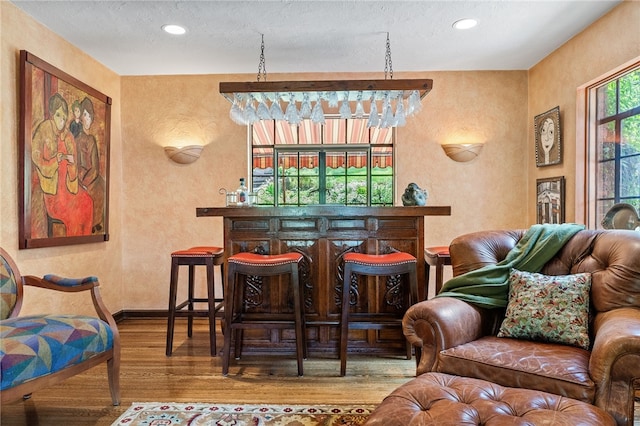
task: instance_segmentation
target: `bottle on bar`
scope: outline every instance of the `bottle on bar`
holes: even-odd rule
[[[243,206],[247,205],[247,201],[248,189],[245,184],[245,178],[240,178],[240,184],[237,190],[236,189],[237,198],[236,196],[238,206]]]

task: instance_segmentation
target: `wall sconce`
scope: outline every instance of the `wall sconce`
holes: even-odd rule
[[[200,145],[189,145],[191,146],[178,147],[168,146],[164,147],[164,151],[168,158],[176,163],[181,164],[189,164],[195,162],[200,156],[204,146]]]
[[[483,143],[463,143],[459,144],[441,144],[442,148],[447,156],[453,160],[459,162],[466,162],[470,161],[474,159],[478,156],[484,145]]]

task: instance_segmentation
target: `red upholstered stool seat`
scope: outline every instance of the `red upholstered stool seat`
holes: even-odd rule
[[[383,267],[387,268],[404,264],[416,264],[416,258],[409,253],[401,252],[393,252],[393,253],[377,255],[373,254],[353,253],[346,253],[343,260],[346,262],[356,263],[362,265],[368,265],[376,267]]]
[[[443,285],[443,270],[445,265],[451,265],[451,259],[448,246],[435,246],[433,247],[428,247],[424,249],[424,259],[426,264],[425,271],[425,299],[428,298],[428,292],[431,266],[434,266],[436,270],[435,285],[435,294],[439,293]]]
[[[505,387],[483,380],[430,372],[419,376],[399,387],[383,400],[366,421],[366,426],[445,425],[503,425],[606,426],[617,424],[612,416],[600,408],[584,402],[553,394],[535,390]]]
[[[295,252],[281,254],[265,255],[247,252],[231,255],[227,260],[228,271],[225,295],[225,327],[222,375],[228,375],[232,337],[235,337],[235,353],[236,359],[240,358],[242,347],[242,330],[259,328],[271,329],[295,328],[298,375],[303,376],[303,360],[307,355],[303,292],[300,285],[299,276],[299,264],[303,258],[302,254]],[[261,277],[285,275],[289,277],[289,282],[293,296],[293,314],[270,312],[251,313],[245,311],[245,280],[239,280],[239,276]],[[277,285],[277,280],[259,281],[252,279],[252,285]]]
[[[298,264],[302,258],[301,254],[293,252],[283,254],[269,255],[265,255],[247,252],[244,252],[235,254],[228,259],[228,262],[248,266],[269,267],[294,263]]]
[[[220,247],[212,246],[196,246],[188,249],[179,251],[172,253],[172,255],[176,253],[182,253],[187,252],[186,255],[201,256],[205,256],[209,255],[222,256],[224,253],[224,248]]]
[[[374,276],[380,277],[386,276],[388,280],[394,277],[402,275],[408,276],[407,307],[418,301],[416,258],[407,252],[394,252],[387,254],[367,254],[350,252],[344,255],[344,271],[342,291],[340,338],[341,377],[346,374],[346,365],[349,328],[356,329],[371,329],[400,328],[403,312],[399,312],[395,315],[370,312],[365,315],[350,315],[351,294],[357,297],[360,293],[356,291],[351,291],[353,275]],[[406,342],[407,359],[411,358],[411,344]]]
[[[223,297],[216,297],[215,292],[214,266],[221,266],[221,277],[224,277],[223,265],[224,261],[224,249],[216,246],[198,246],[187,249],[171,252],[171,270],[167,333],[166,350],[166,356],[172,355],[175,317],[188,317],[187,336],[192,337],[193,317],[208,317],[209,323],[211,356],[215,356],[217,351],[216,346],[216,335],[215,318],[224,306]],[[207,271],[207,298],[194,297],[195,277],[195,266],[205,266]],[[180,266],[188,266],[189,271],[187,300],[177,304],[178,272]],[[207,303],[208,309],[195,309],[195,303]]]

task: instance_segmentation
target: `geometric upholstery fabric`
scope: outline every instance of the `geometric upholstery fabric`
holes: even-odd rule
[[[0,320],[8,318],[15,305],[17,298],[17,285],[14,274],[4,257],[0,256]]]
[[[10,388],[32,379],[56,372],[73,365],[78,364],[94,356],[111,349],[113,345],[113,333],[108,324],[98,318],[75,315],[39,315],[7,319],[0,322],[0,369],[2,373],[0,389]]]

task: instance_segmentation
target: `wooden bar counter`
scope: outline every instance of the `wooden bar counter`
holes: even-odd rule
[[[451,214],[450,206],[400,207],[327,206],[306,206],[302,207],[217,207],[196,209],[196,217],[221,216],[224,221],[224,244],[226,257],[239,252],[252,251],[267,254],[277,254],[295,251],[305,256],[301,264],[300,280],[304,289],[309,351],[311,355],[327,354],[337,356],[339,340],[338,327],[340,312],[343,254],[352,251],[374,254],[386,253],[393,249],[410,253],[417,257],[420,298],[424,298],[424,216],[447,216]],[[354,281],[350,292],[352,315],[384,315],[401,317],[407,308],[408,300],[405,283],[386,279],[378,285],[376,278],[362,278]],[[245,304],[253,312],[291,312],[293,305],[287,282],[267,282],[268,278],[247,277],[245,283]],[[349,352],[397,354],[404,353],[405,344],[401,328],[389,330],[350,330]],[[242,352],[257,353],[280,351],[293,353],[295,349],[293,330],[245,330],[245,346]]]

